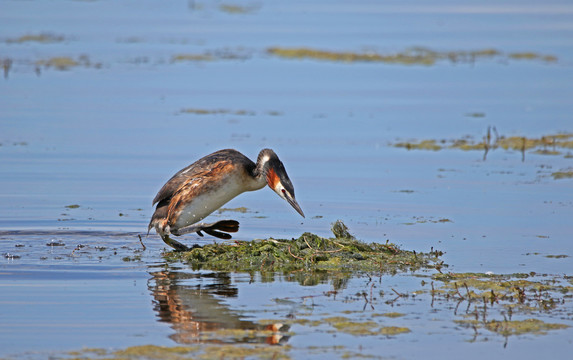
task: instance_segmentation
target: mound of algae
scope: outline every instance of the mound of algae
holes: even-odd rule
[[[194,269],[206,269],[218,271],[242,271],[246,272],[257,271],[289,272],[298,270],[317,271],[334,271],[353,272],[357,271],[387,273],[393,274],[402,271],[413,271],[425,268],[438,268],[443,266],[439,258],[442,252],[418,253],[414,251],[403,250],[394,244],[387,242],[383,244],[377,243],[368,244],[356,239],[349,233],[347,228],[340,220],[332,225],[333,238],[326,238],[310,233],[304,233],[299,238],[290,240],[269,238],[264,240],[242,241],[221,244],[217,243],[205,245],[186,252],[170,252],[165,254],[166,260],[186,262]]]

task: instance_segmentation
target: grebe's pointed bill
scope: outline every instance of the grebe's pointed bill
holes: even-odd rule
[[[305,216],[301,208],[297,202],[294,195],[294,189],[292,184],[281,162],[280,165],[275,169],[271,167],[267,173],[267,180],[269,187],[275,191],[279,196],[285,200],[304,218]]]
[[[286,196],[286,199],[289,204],[304,218],[305,218],[305,216],[301,208],[297,202],[294,197]]]

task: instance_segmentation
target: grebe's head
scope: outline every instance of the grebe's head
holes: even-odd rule
[[[263,173],[266,177],[267,182],[270,188],[278,194],[282,198],[288,202],[301,216],[305,217],[303,212],[295,198],[294,188],[287,174],[283,164],[273,150],[269,149],[263,149],[258,156],[258,166],[261,166]]]

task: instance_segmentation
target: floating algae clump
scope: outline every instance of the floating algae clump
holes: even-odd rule
[[[384,335],[388,336],[411,332],[410,329],[406,327],[399,327],[393,326],[379,327],[379,323],[372,321],[354,321],[348,318],[339,316],[335,316],[333,317],[325,318],[324,321],[339,331],[345,333],[353,335]]]
[[[359,62],[373,62],[390,63],[410,65],[433,65],[437,59],[432,53],[413,52],[399,53],[386,55],[370,52],[356,53],[358,52],[339,52],[329,51],[307,48],[286,48],[274,47],[266,50],[271,55],[289,59],[311,59],[325,61],[344,62],[348,63]]]
[[[511,320],[513,321],[506,320],[502,321],[494,320],[483,322],[476,320],[458,320],[455,322],[463,326],[477,328],[484,328],[488,330],[499,334],[505,336],[528,334],[545,335],[550,330],[555,330],[568,328],[568,325],[556,323],[547,323],[537,319],[528,319],[524,320]]]
[[[81,55],[76,59],[66,56],[50,57],[52,58],[37,60],[35,63],[37,67],[53,68],[60,71],[69,70],[73,68],[81,66],[85,67],[98,68],[102,67],[102,63],[92,63],[89,58],[89,57],[85,55]]]
[[[568,170],[570,171],[562,171],[554,172],[550,175],[556,180],[560,179],[573,178],[573,170]]]
[[[191,347],[179,346],[171,347],[151,345],[144,345],[140,346],[135,346],[127,348],[123,350],[116,351],[114,354],[119,358],[125,359],[138,358],[151,358],[176,359],[183,358],[183,355],[187,355],[197,350],[197,347]]]
[[[273,347],[272,349],[264,345],[245,346],[238,344],[218,344],[214,346],[166,346],[146,345],[134,346],[126,348],[122,350],[113,351],[104,349],[85,349],[81,351],[70,352],[68,355],[76,359],[95,359],[118,360],[140,360],[144,359],[151,360],[157,359],[166,360],[208,359],[241,359],[245,358],[254,359],[267,359],[286,360],[290,358],[286,353],[290,348],[289,346]]]
[[[170,252],[165,255],[168,260],[176,260],[186,262],[194,269],[207,269],[219,271],[281,271],[306,270],[361,271],[374,271],[384,273],[395,273],[399,271],[411,271],[423,268],[435,268],[438,261],[439,252],[425,253],[417,253],[413,251],[402,250],[392,243],[365,243],[356,239],[349,234],[345,225],[341,222],[336,222],[333,226],[334,238],[325,238],[306,232],[296,239],[272,239],[248,241],[237,241],[233,243],[211,244],[195,248],[186,252]]]
[[[387,54],[383,54],[372,51],[357,52],[345,51],[332,51],[303,47],[286,48],[282,47],[272,47],[267,49],[268,54],[286,59],[307,59],[321,61],[341,62],[345,63],[366,62],[407,65],[421,65],[430,66],[439,62],[464,63],[468,63],[472,64],[479,60],[483,60],[490,59],[543,61],[547,63],[556,62],[558,57],[551,55],[546,55],[534,53],[516,53],[506,54],[494,49],[485,49],[469,51],[437,51],[421,47],[410,48],[403,51]]]
[[[423,140],[419,142],[402,142],[394,144],[395,147],[402,147],[407,149],[408,150],[428,150],[437,151],[442,149],[442,146],[437,144],[437,140]]]
[[[46,43],[55,43],[64,41],[64,36],[47,33],[42,33],[40,34],[28,34],[15,38],[10,38],[6,40],[6,43],[25,43],[29,42]]]
[[[495,127],[488,127],[486,135],[479,140],[475,140],[470,136],[466,136],[460,139],[443,139],[439,140],[433,139],[429,139],[413,141],[404,141],[393,143],[392,146],[402,148],[409,150],[429,150],[436,151],[444,149],[456,149],[466,151],[470,151],[474,150],[485,151],[484,159],[485,161],[488,151],[500,148],[506,150],[520,151],[525,157],[525,152],[529,150],[535,150],[533,153],[544,155],[559,155],[562,153],[557,149],[573,149],[573,133],[564,133],[545,135],[538,138],[529,138],[521,136],[512,136],[508,137],[498,134]]]
[[[211,55],[207,54],[178,54],[173,56],[172,55],[171,61],[172,63],[176,62],[197,61],[212,61],[216,59]]]
[[[79,62],[69,57],[55,57],[45,60],[41,60],[37,61],[37,65],[42,66],[49,67],[53,67],[59,70],[66,70],[73,67],[79,66],[80,64]]]

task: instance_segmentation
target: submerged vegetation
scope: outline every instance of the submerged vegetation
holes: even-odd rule
[[[399,271],[411,271],[427,268],[439,268],[443,265],[439,258],[442,253],[438,251],[427,253],[417,253],[413,251],[403,250],[388,241],[383,244],[375,243],[367,244],[356,239],[348,233],[346,226],[338,220],[333,226],[334,238],[325,238],[309,233],[304,233],[297,239],[270,239],[250,241],[236,241],[232,243],[220,244],[216,243],[197,247],[187,252],[171,252],[166,254],[166,258],[172,261],[177,260],[188,264],[195,269],[204,269],[220,271],[259,271],[288,272],[297,270],[350,272],[363,271],[385,273],[395,273]]]

